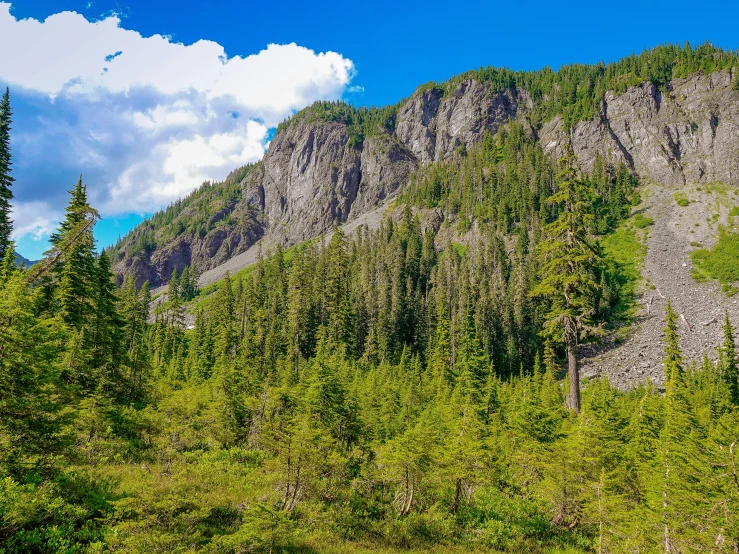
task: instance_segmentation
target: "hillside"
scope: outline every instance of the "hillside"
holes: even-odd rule
[[[113,248],[114,270],[121,276],[134,275],[139,286],[147,279],[154,287],[166,283],[173,271],[192,265],[202,273],[251,248],[258,240],[290,246],[325,233],[339,223],[350,221],[387,203],[418,169],[433,163],[455,163],[452,158],[512,121],[519,121],[546,152],[556,157],[570,144],[583,170],[590,171],[598,154],[615,163],[622,162],[644,180],[670,186],[718,181],[734,186],[739,185],[739,146],[736,55],[705,45],[693,50],[668,45],[607,65],[562,67],[559,71],[519,72],[489,68],[463,74],[445,83],[425,85],[399,104],[381,109],[356,109],[344,103],[317,103],[280,125],[262,162],[233,171],[223,183],[208,184],[137,227]]]
[[[24,257],[16,252],[15,255],[15,264],[18,266],[22,265],[27,268],[28,268],[38,262],[36,262],[29,260]]]

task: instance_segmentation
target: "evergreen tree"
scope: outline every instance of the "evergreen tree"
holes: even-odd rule
[[[95,212],[88,203],[86,190],[81,177],[70,193],[71,197],[59,230],[51,236],[50,241],[55,247],[70,242],[62,263],[55,269],[59,276],[59,281],[56,293],[60,314],[66,324],[78,331],[91,313],[96,273],[93,252],[94,244],[92,226],[88,225],[90,214]]]
[[[12,119],[9,90],[7,88],[0,103],[0,258],[10,246],[10,237],[12,232],[11,207],[10,203],[13,198],[12,187],[14,179],[11,175],[12,163],[10,144],[10,134]]]
[[[542,276],[541,282],[534,288],[532,295],[547,300],[550,304],[543,333],[547,337],[564,343],[567,355],[570,390],[568,397],[568,406],[576,412],[580,411],[580,392],[578,358],[578,346],[581,340],[595,333],[599,329],[593,320],[594,312],[594,303],[600,288],[593,276],[603,262],[596,250],[589,242],[587,232],[593,217],[588,211],[592,190],[588,183],[578,178],[572,156],[561,159],[562,169],[558,176],[558,191],[547,201],[552,204],[561,204],[561,212],[557,220],[545,227],[545,239],[539,244],[538,251]]]
[[[664,363],[665,379],[665,386],[669,387],[674,376],[678,374],[682,374],[684,370],[682,354],[679,345],[679,339],[677,327],[677,316],[672,307],[671,301],[668,299],[666,310],[665,345],[665,359]]]
[[[1,285],[10,279],[12,275],[16,271],[14,246],[12,242],[11,242],[4,252],[1,260],[0,261],[0,285]]]
[[[731,406],[739,406],[739,370],[737,367],[737,358],[734,339],[734,329],[727,313],[725,316],[725,320],[723,328],[724,334],[724,341],[722,350],[723,358],[723,377]]]
[[[215,326],[216,326],[215,353],[216,358],[221,364],[225,364],[228,360],[232,359],[238,336],[236,332],[235,319],[234,299],[231,278],[228,271],[216,294],[216,300],[217,306]]]
[[[92,336],[92,358],[95,369],[98,374],[98,386],[112,394],[120,394],[120,371],[125,350],[122,338],[122,333],[124,322],[118,310],[118,292],[111,273],[108,255],[103,251],[98,257],[95,272],[95,279],[93,286],[91,330]]]

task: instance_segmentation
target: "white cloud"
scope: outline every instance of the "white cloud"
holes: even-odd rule
[[[39,208],[38,198],[51,202],[46,193],[19,184],[25,167],[29,172],[40,163],[83,172],[94,200],[103,213],[113,214],[132,210],[153,211],[200,185],[203,180],[219,180],[238,165],[258,160],[265,152],[267,131],[295,111],[319,99],[337,99],[343,95],[354,75],[354,63],[335,52],[318,53],[295,44],[271,45],[254,55],[229,57],[220,44],[203,39],[187,46],[160,35],[147,37],[121,27],[121,20],[115,13],[95,23],[74,12],[57,13],[41,21],[30,19],[17,20],[10,12],[10,4],[0,2],[0,52],[14,52],[0,62],[0,81],[11,86],[11,94],[47,98],[36,117],[35,128],[29,129],[16,111],[14,140],[20,203],[38,208],[39,217],[31,217],[28,207],[16,210],[16,231],[49,227],[30,224],[52,214]],[[52,189],[61,204],[70,182]]]
[[[144,113],[139,111],[135,111],[130,114],[131,120],[139,127],[152,131],[164,126],[189,126],[196,125],[199,121],[197,115],[188,109],[189,107],[184,103],[179,102],[174,105],[165,107],[160,105],[153,109],[148,110]]]
[[[59,213],[46,202],[40,201],[33,202],[18,202],[14,203],[12,213],[15,223],[12,237],[14,240],[20,237],[28,235],[32,235],[34,240],[41,240],[46,236],[53,232],[59,222]]]
[[[135,31],[123,29],[116,14],[95,23],[74,12],[63,12],[50,16],[43,22],[32,19],[17,20],[10,12],[10,4],[0,2],[0,51],[15,53],[4,58],[0,74],[6,82],[44,93],[54,97],[64,92],[70,94],[125,93],[136,87],[149,87],[166,96],[192,90],[203,93],[211,100],[227,98],[253,112],[261,112],[270,125],[274,125],[292,110],[299,109],[318,98],[339,97],[354,74],[353,63],[336,52],[318,53],[295,44],[271,45],[259,53],[245,57],[236,56],[228,58],[224,48],[215,42],[202,39],[191,45],[176,43],[161,35],[144,37]]]
[[[110,204],[118,206],[120,211],[150,211],[150,206],[159,206],[186,194],[207,180],[212,181],[222,180],[229,171],[237,167],[260,159],[264,151],[267,127],[255,121],[249,121],[244,128],[233,132],[213,134],[205,137],[200,135],[159,145],[149,158],[128,167],[111,191]],[[143,192],[139,185],[141,177],[152,173],[151,164],[158,168],[158,179],[151,182]]]

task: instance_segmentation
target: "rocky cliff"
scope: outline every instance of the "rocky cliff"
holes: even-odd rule
[[[167,220],[165,227],[150,221],[130,234],[115,250],[115,269],[120,275],[135,274],[140,285],[146,278],[154,285],[165,283],[172,271],[193,263],[200,271],[210,269],[245,251],[265,235],[287,246],[323,234],[339,223],[351,221],[382,205],[398,191],[417,167],[448,159],[456,149],[473,145],[487,132],[494,134],[511,119],[528,119],[536,106],[527,90],[512,88],[499,92],[490,84],[470,78],[458,80],[454,85],[424,87],[396,107],[390,124],[355,141],[351,122],[314,117],[310,108],[280,128],[260,164],[235,172],[221,185],[210,187]],[[566,130],[559,115],[539,126],[530,126],[547,153],[558,156],[569,142],[583,167],[589,170],[598,152],[614,161],[623,161],[643,178],[669,186],[716,181],[739,187],[739,92],[732,86],[737,76],[727,71],[672,80],[661,90],[649,81],[619,94],[609,93],[599,102],[599,113],[591,120],[578,122]],[[145,232],[154,235],[147,248],[136,247]]]
[[[563,145],[570,142],[581,166],[591,168],[596,153],[604,154],[615,160],[623,161],[644,179],[670,186],[716,181],[739,186],[739,92],[731,86],[736,77],[725,71],[708,75],[696,74],[684,79],[676,79],[670,82],[664,91],[658,89],[650,82],[631,88],[620,96],[609,92],[602,102],[599,117],[593,120],[580,122],[567,132],[563,131],[561,118],[557,117],[545,124],[538,133],[545,151],[561,155]]]

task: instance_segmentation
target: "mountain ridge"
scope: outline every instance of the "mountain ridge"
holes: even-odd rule
[[[493,69],[468,72],[439,85],[432,83],[420,86],[408,99],[381,109],[356,108],[343,103],[318,102],[281,123],[262,161],[236,170],[220,185],[205,184],[185,207],[167,217],[168,210],[143,223],[113,248],[114,269],[120,278],[133,274],[139,287],[145,279],[156,286],[165,283],[173,271],[192,265],[200,272],[211,270],[249,249],[261,239],[288,246],[314,238],[383,205],[400,190],[415,170],[433,163],[444,163],[515,119],[523,124],[551,156],[559,156],[569,144],[584,170],[590,170],[597,155],[623,163],[645,180],[671,185],[715,180],[739,186],[736,161],[739,157],[739,93],[736,89],[736,55],[705,45],[694,51],[667,46],[608,65],[568,66],[555,73],[550,70],[532,73]],[[589,84],[585,93],[566,90],[575,81]],[[707,70],[686,73],[690,64]]]

